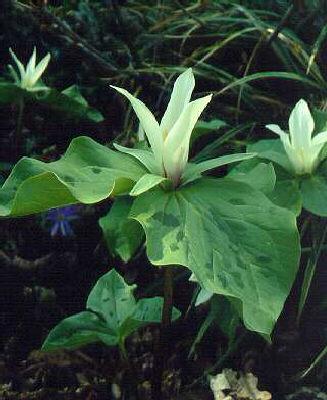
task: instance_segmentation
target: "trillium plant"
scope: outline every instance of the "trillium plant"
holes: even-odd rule
[[[312,174],[323,159],[322,150],[327,140],[327,131],[321,132],[312,137],[312,135],[314,128],[314,122],[306,102],[302,98],[296,105],[291,114],[289,120],[289,134],[285,133],[278,125],[266,125],[267,128],[279,135],[291,165],[293,172],[297,175],[301,175]]]
[[[122,88],[113,87],[130,101],[148,141],[148,147],[124,147],[116,143],[115,151],[86,137],[75,138],[60,160],[48,163],[28,158],[19,161],[0,190],[0,214],[5,217],[14,217],[46,211],[54,207],[62,207],[78,203],[93,204],[111,197],[115,200],[108,214],[99,221],[103,231],[110,236],[110,242],[124,260],[129,260],[145,239],[145,248],[149,261],[163,270],[172,288],[172,266],[188,269],[201,288],[207,292],[224,296],[248,329],[269,337],[279,316],[297,273],[300,253],[299,236],[296,224],[296,214],[292,208],[285,206],[275,194],[276,175],[272,163],[267,162],[260,145],[246,153],[225,155],[198,163],[189,159],[190,137],[200,115],[210,103],[211,94],[190,101],[195,83],[192,70],[188,69],[176,79],[166,111],[159,123],[143,102]],[[109,344],[119,344],[134,328],[148,322],[158,322],[158,316],[153,316],[153,310],[159,310],[169,320],[178,316],[178,312],[172,308],[172,298],[164,292],[164,300],[152,300],[152,308],[142,314],[136,301],[130,294],[130,287],[114,274],[105,277],[92,293],[88,301],[88,311],[66,322],[49,335],[45,348],[68,347],[99,340]],[[106,312],[105,307],[114,297],[126,293],[133,306],[129,310],[117,308],[117,319]],[[278,148],[290,175],[295,173],[282,144]],[[218,178],[207,173],[224,165],[225,176]],[[120,287],[118,295],[113,288],[116,284]],[[100,301],[108,296],[108,302]],[[225,167],[232,163],[235,168]],[[292,130],[293,137],[299,133]]]
[[[10,49],[10,53],[15,63],[19,73],[19,76],[15,69],[12,65],[9,65],[9,68],[13,78],[14,78],[16,84],[22,88],[31,91],[35,91],[44,90],[48,88],[42,84],[41,85],[40,79],[42,75],[46,69],[49,63],[51,57],[49,53],[36,65],[36,48],[34,47],[33,53],[30,59],[25,68],[21,61],[16,56],[12,49]]]
[[[9,75],[9,79],[0,78],[0,103],[18,104],[19,106],[17,126],[22,127],[22,120],[24,107],[25,103],[31,101],[40,103],[45,107],[53,109],[69,119],[85,119],[97,122],[103,120],[102,114],[90,107],[85,99],[81,94],[77,86],[73,85],[61,91],[59,91],[45,84],[42,79],[46,72],[51,59],[50,53],[46,54],[37,64],[37,49],[34,47],[32,54],[25,66],[10,47],[9,52],[14,64],[8,64]]]
[[[277,134],[281,138],[276,140],[262,140],[248,147],[248,151],[255,151],[259,158],[266,159],[274,162],[277,167],[281,167],[283,169],[277,174],[278,182],[283,185],[283,181],[287,185],[292,192],[290,199],[299,214],[302,205],[310,212],[319,216],[327,216],[327,204],[326,200],[327,196],[327,134],[326,117],[325,113],[315,110],[316,118],[318,122],[323,121],[315,128],[315,123],[308,106],[305,100],[301,99],[297,103],[291,113],[288,122],[289,132],[285,132],[278,125],[272,124],[265,126],[270,130]]]

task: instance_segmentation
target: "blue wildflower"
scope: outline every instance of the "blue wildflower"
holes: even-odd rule
[[[50,229],[51,236],[55,236],[60,233],[62,236],[72,236],[74,233],[70,222],[78,218],[78,206],[74,205],[70,205],[72,206],[68,206],[50,209],[46,215],[46,220],[51,222],[51,227],[51,231]]]

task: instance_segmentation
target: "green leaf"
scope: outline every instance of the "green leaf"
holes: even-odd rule
[[[294,171],[286,153],[283,145],[280,139],[270,139],[266,140],[261,140],[253,144],[247,146],[247,152],[253,152],[257,153],[258,158],[266,159],[274,162],[283,167],[283,168],[291,173]]]
[[[215,133],[216,132],[222,128],[227,126],[227,124],[223,121],[219,119],[214,119],[210,121],[206,121],[198,120],[192,132],[191,140],[191,144],[203,136],[211,133]]]
[[[63,94],[64,94],[72,99],[73,99],[80,104],[84,106],[87,106],[88,104],[86,100],[81,94],[78,87],[76,85],[72,85],[61,92]]]
[[[157,323],[161,322],[161,318],[163,306],[163,298],[159,297],[154,297],[152,298],[145,298],[138,301],[136,309],[132,317],[134,320],[147,323]],[[172,319],[173,321],[179,318],[181,314],[180,311],[173,307],[172,314]]]
[[[111,150],[86,137],[80,137],[73,140],[64,156],[60,160],[50,163],[45,163],[34,159],[24,158],[18,162],[0,191],[0,216],[21,216],[41,212],[51,208],[79,202],[87,204],[95,203],[105,199],[112,194],[118,194],[128,192],[134,184],[146,171],[138,162],[131,157]]]
[[[128,285],[120,275],[114,270],[114,269],[101,277],[93,288],[89,295],[87,302],[87,308],[100,314],[105,320],[107,325],[118,334],[119,328],[126,319],[133,314],[136,304],[133,292],[136,287],[135,285]]]
[[[107,215],[99,219],[99,223],[104,235],[108,249],[110,250],[112,254],[117,255],[125,262],[128,262],[133,256],[144,240],[144,233],[142,228],[139,223],[134,220],[129,218],[129,214],[133,199],[126,196],[122,197],[117,197]]]
[[[113,269],[101,277],[90,292],[87,302],[87,307],[88,311],[81,312],[60,322],[49,334],[42,348],[45,351],[49,351],[63,348],[70,349],[76,348],[90,343],[100,341],[109,346],[115,345],[119,345],[122,351],[125,352],[124,342],[127,336],[140,327],[148,323],[153,323],[160,322],[161,318],[163,303],[163,299],[158,297],[142,299],[136,302],[133,293],[137,285],[128,285],[120,275]],[[180,316],[180,312],[173,307],[172,319],[175,320]]]
[[[237,312],[233,306],[233,304],[225,298],[221,296],[214,296],[211,301],[211,307],[213,314],[214,314],[219,327],[223,334],[228,338],[229,342],[229,347],[235,339],[236,335],[236,330],[240,323],[240,319]]]
[[[300,188],[302,196],[303,207],[312,213],[320,216],[327,217],[327,176],[323,175],[313,175],[303,179],[300,184]]]
[[[161,321],[163,305],[163,298],[159,297],[154,297],[152,298],[148,298],[140,299],[137,303],[135,310],[133,314],[130,318],[125,320],[124,324],[120,327],[120,334],[123,340],[130,334],[137,329],[141,327],[150,323],[160,323]],[[172,314],[172,322],[179,318],[181,314],[179,310],[173,307]]]
[[[255,159],[244,161],[242,162],[232,169],[228,175],[229,178],[242,181],[259,190],[263,191],[270,200],[277,205],[288,209],[295,213],[295,215],[299,215],[302,208],[301,194],[298,187],[298,182],[294,176],[290,175],[277,165],[273,169],[273,166],[265,160],[266,164],[256,157]]]
[[[25,91],[15,84],[14,83],[1,80],[0,83],[0,103],[6,104],[15,103],[19,103],[21,99],[25,95]]]
[[[194,353],[197,345],[200,343],[208,329],[213,325],[217,325],[224,335],[228,338],[229,346],[230,347],[234,341],[236,334],[236,330],[240,322],[238,315],[234,309],[231,303],[225,298],[221,296],[214,295],[211,292],[210,310],[205,319],[201,325],[193,342],[189,353],[188,357],[191,357]]]
[[[314,131],[315,133],[319,133],[327,130],[327,112],[317,109],[313,109],[312,112],[312,116],[314,120],[315,125],[314,126]]]
[[[150,260],[154,265],[163,265],[178,264],[188,267],[195,275],[201,286],[212,292],[239,299],[243,305],[243,321],[249,329],[264,333],[270,334],[288,295],[297,271],[300,251],[295,215],[289,211],[275,205],[262,193],[245,184],[227,179],[207,179],[203,178],[177,191],[166,192],[158,187],[136,198],[131,211],[131,216],[140,222],[145,230],[147,243],[147,253]]]
[[[67,318],[60,322],[56,327],[51,330],[42,347],[42,351],[51,351],[59,349],[74,349],[95,342],[102,341],[109,345],[116,345],[118,342],[118,338],[110,334],[106,326],[95,313],[88,311],[84,311]]]
[[[86,119],[95,122],[100,122],[104,119],[101,113],[95,109],[89,106],[85,98],[81,94],[77,86],[73,85],[61,92],[51,88],[45,91],[33,93],[29,92],[29,99],[33,98],[42,104],[58,112],[63,113],[67,117],[73,119]]]
[[[137,196],[151,189],[156,186],[160,185],[163,181],[169,182],[168,179],[158,175],[149,174],[145,174],[140,178],[132,189],[129,194],[132,196]]]
[[[260,72],[245,76],[243,78],[237,79],[223,88],[223,89],[218,92],[219,95],[229,90],[238,86],[243,85],[255,81],[265,79],[277,78],[282,79],[293,80],[301,82],[309,86],[313,87],[317,89],[321,89],[321,86],[316,82],[302,75],[296,73],[280,71],[271,71],[267,72]]]
[[[275,186],[276,181],[276,177],[274,169],[271,163],[267,164],[258,162],[257,158],[252,160],[244,161],[232,169],[228,175],[231,179],[246,183],[254,188],[263,192],[267,194],[273,191]]]
[[[273,191],[267,194],[267,196],[272,202],[281,207],[287,208],[291,211],[297,216],[301,213],[302,207],[302,202],[301,193],[299,189],[298,181],[290,176],[280,177],[278,173],[276,183]]]

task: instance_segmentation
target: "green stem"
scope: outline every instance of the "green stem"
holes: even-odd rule
[[[222,357],[219,358],[216,363],[209,368],[198,378],[186,387],[187,390],[192,388],[202,382],[205,381],[208,376],[217,373],[217,370],[219,370],[230,356],[235,352],[242,341],[245,337],[247,333],[246,331],[241,334],[228,346],[227,350]]]
[[[128,356],[125,344],[125,340],[123,339],[121,340],[120,340],[118,345],[122,358],[125,362],[129,362]]]
[[[297,317],[296,321],[298,326],[299,325],[304,307],[306,303],[309,292],[312,280],[315,273],[317,264],[321,253],[324,249],[324,244],[327,234],[327,225],[319,233],[320,222],[320,218],[313,218],[311,222],[312,226],[312,245],[310,254],[308,258],[306,267],[305,268],[298,307]]]
[[[305,378],[320,362],[327,354],[327,346],[325,346],[315,359],[306,370],[299,374],[300,375],[296,377],[296,380],[299,380]]]
[[[164,302],[162,311],[161,324],[160,339],[158,348],[156,352],[156,363],[157,373],[156,373],[153,387],[154,391],[154,397],[158,400],[162,400],[162,389],[163,377],[165,369],[167,365],[169,354],[169,333],[171,322],[172,317],[173,301],[173,271],[172,267],[167,267],[167,265],[164,269]]]
[[[171,267],[165,267],[164,270],[164,301],[162,313],[162,329],[166,329],[170,326],[171,322],[173,305],[173,271]]]
[[[123,338],[119,341],[118,345],[120,352],[122,364],[126,367],[126,375],[125,375],[127,386],[127,391],[130,391],[133,395],[136,400],[139,400],[138,389],[137,372],[134,367],[133,364],[128,355],[125,344],[125,338]]]

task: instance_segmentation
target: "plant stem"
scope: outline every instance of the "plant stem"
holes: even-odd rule
[[[158,400],[162,400],[162,389],[163,377],[165,369],[167,365],[169,353],[168,351],[169,347],[169,330],[171,323],[173,304],[173,271],[172,267],[167,267],[167,265],[164,269],[164,302],[162,311],[160,336],[158,348],[156,352],[156,368],[157,372],[155,375],[154,383],[153,387],[154,391],[154,397]]]
[[[323,358],[327,356],[327,346],[325,346],[321,352],[320,352],[316,358],[310,365],[307,369],[298,375],[295,380],[300,380],[304,378],[320,363]]]
[[[304,273],[303,281],[301,287],[300,299],[299,299],[297,315],[296,321],[298,326],[299,326],[303,310],[306,303],[310,288],[313,277],[315,273],[318,261],[322,252],[324,248],[324,244],[327,234],[327,225],[323,229],[319,229],[320,223],[320,218],[316,217],[312,219],[312,244],[311,251],[308,258]]]
[[[162,322],[161,322],[163,330],[168,328],[170,326],[171,322],[172,313],[173,305],[173,271],[171,267],[165,267],[164,270],[164,301],[162,313]]]

